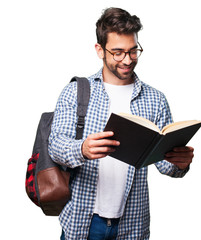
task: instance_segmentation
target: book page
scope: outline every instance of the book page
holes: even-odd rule
[[[142,117],[126,113],[119,113],[118,115],[123,117],[138,124],[150,129],[157,132],[160,132],[160,129],[152,122],[147,119],[146,119]]]
[[[170,133],[168,132],[172,132],[176,130],[177,130],[190,126],[200,123],[200,121],[194,120],[191,120],[187,121],[182,121],[173,123],[166,126],[162,129],[162,133],[165,134]]]

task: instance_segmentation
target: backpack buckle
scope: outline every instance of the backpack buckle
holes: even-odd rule
[[[78,117],[77,128],[81,129],[84,128],[84,121],[85,117],[84,116],[80,116]]]

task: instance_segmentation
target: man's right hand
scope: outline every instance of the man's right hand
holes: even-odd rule
[[[84,157],[93,160],[91,159],[95,159],[102,158],[115,151],[115,147],[119,146],[120,144],[120,142],[119,141],[107,139],[108,138],[114,135],[114,133],[110,131],[106,131],[108,132],[102,132],[89,135],[83,143],[82,146],[82,153]]]

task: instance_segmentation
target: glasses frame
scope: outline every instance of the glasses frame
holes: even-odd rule
[[[125,55],[122,59],[122,60],[116,60],[115,57],[116,52],[112,52],[105,48],[105,50],[111,54],[112,56],[113,54],[113,59],[118,62],[124,61],[123,60],[123,58],[124,60],[127,54],[129,54],[130,59],[133,60],[137,60],[141,55],[143,51],[143,49],[139,42],[138,41],[138,45],[140,46],[140,50],[138,47],[136,50],[140,51],[140,55],[135,59],[132,59],[130,55],[131,53],[131,51],[123,52],[125,51],[118,51],[124,53]]]

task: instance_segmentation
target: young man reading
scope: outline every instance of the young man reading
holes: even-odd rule
[[[76,83],[68,84],[60,95],[56,108],[49,143],[49,153],[54,161],[70,168],[77,168],[76,174],[72,181],[72,198],[66,205],[60,215],[60,220],[63,231],[61,239],[71,240],[86,239],[90,240],[113,239],[133,239],[148,240],[150,235],[149,226],[150,222],[147,177],[147,167],[138,170],[109,156],[112,151],[121,144],[117,141],[108,139],[114,132],[103,132],[106,123],[110,113],[126,112],[146,118],[158,125],[160,129],[173,121],[165,95],[139,80],[134,70],[140,56],[143,50],[138,39],[138,33],[142,26],[138,17],[132,16],[127,12],[118,8],[110,8],[105,11],[96,24],[97,43],[95,47],[99,58],[103,60],[103,68],[96,74],[88,78],[91,90],[91,95],[85,122],[84,135],[82,140],[75,140],[75,130],[77,118],[76,113],[77,106],[76,97]],[[161,173],[174,177],[183,177],[188,170],[193,157],[193,148],[184,146],[174,149],[164,156],[164,160],[155,164]]]

